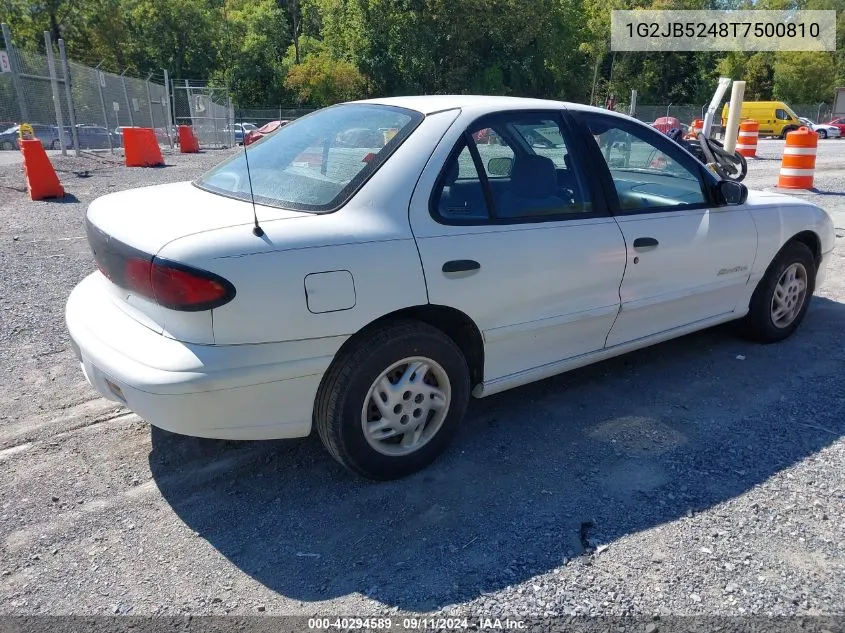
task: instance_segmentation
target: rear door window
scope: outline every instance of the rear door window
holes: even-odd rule
[[[444,167],[437,185],[432,193],[431,212],[435,218],[446,223],[509,223],[576,218],[592,212],[592,204],[577,163],[570,158],[561,118],[555,113],[507,112],[482,118],[467,129]]]
[[[403,108],[372,104],[344,104],[321,110],[288,124],[202,176],[195,184],[201,188],[224,195],[249,201],[251,189],[256,201],[266,205],[305,211],[324,212],[333,210],[344,204],[414,130],[424,117],[421,113]],[[244,152],[248,152],[248,170]]]

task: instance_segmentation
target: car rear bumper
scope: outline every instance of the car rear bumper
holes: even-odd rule
[[[66,306],[66,323],[76,352],[87,380],[104,397],[124,405],[152,424],[169,431],[192,436],[226,439],[275,439],[303,437],[310,433],[313,403],[321,378],[343,341],[341,337],[284,343],[221,346],[184,343],[152,331],[123,312],[102,285],[107,283],[100,273],[93,273],[72,291]]]

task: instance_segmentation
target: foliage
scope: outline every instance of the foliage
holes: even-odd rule
[[[633,88],[638,90],[640,103],[707,103],[720,74],[747,81],[747,94],[754,99],[776,98],[794,102],[830,102],[835,86],[845,85],[845,12],[841,0],[231,0],[0,0],[0,19],[11,25],[17,45],[24,49],[44,50],[44,30],[64,39],[71,58],[90,64],[141,75],[167,68],[174,78],[202,79],[231,87],[237,105],[243,107],[294,102],[321,105],[366,94],[475,93],[533,96],[602,103],[611,92],[624,103]],[[745,8],[772,9],[837,9],[837,53],[615,53],[609,50],[610,11],[636,7],[659,9]]]
[[[291,67],[285,80],[285,86],[293,93],[300,104],[308,106],[324,106],[343,101],[358,99],[366,96],[369,86],[368,81],[353,64],[344,60],[336,60],[325,54],[307,56],[302,62]]]

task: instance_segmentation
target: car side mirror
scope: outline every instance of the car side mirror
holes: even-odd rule
[[[742,204],[747,200],[748,194],[748,190],[746,186],[736,181],[730,180],[722,180],[718,183],[717,188],[722,202],[727,205],[737,205]]]
[[[513,163],[513,159],[508,157],[494,157],[489,160],[487,166],[488,175],[506,177],[510,175]]]

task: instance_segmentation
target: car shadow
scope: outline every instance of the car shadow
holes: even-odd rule
[[[306,602],[358,593],[404,611],[430,611],[517,583],[591,553],[592,547],[713,507],[754,488],[781,470],[811,455],[845,435],[841,373],[845,365],[845,349],[830,344],[845,327],[845,305],[817,296],[799,333],[781,344],[761,346],[739,339],[729,326],[711,329],[471,403],[467,417],[448,453],[426,470],[401,481],[378,483],[354,477],[333,461],[315,439],[262,442],[231,442],[184,437],[153,428],[149,462],[157,487],[179,517],[239,569],[281,595]]]

